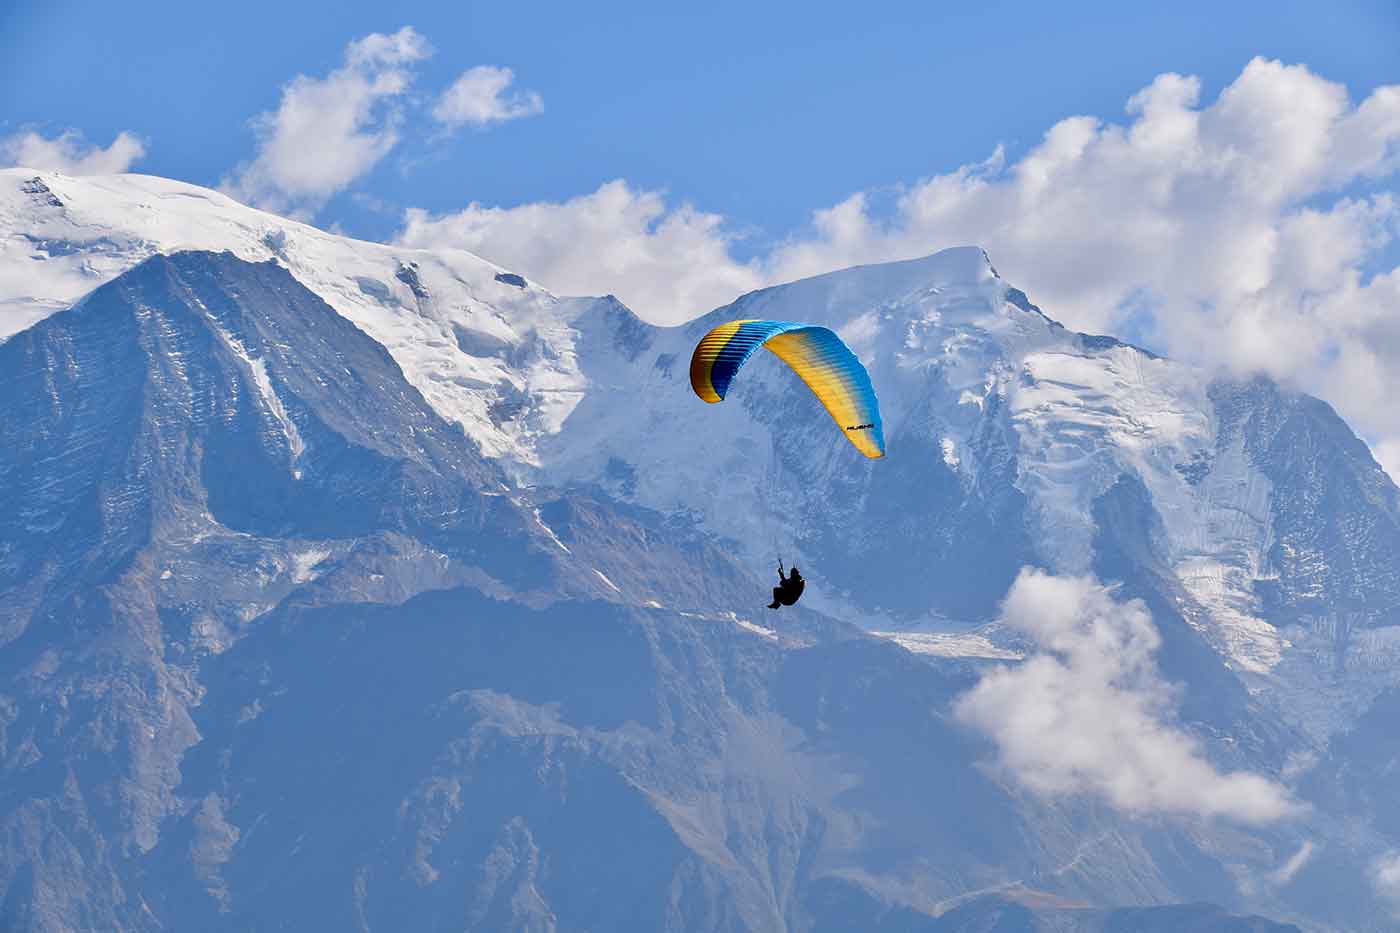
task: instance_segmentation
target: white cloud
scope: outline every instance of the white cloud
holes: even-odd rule
[[[616,293],[649,320],[670,323],[691,318],[749,288],[863,263],[917,257],[953,245],[982,244],[1005,276],[1068,327],[1094,332],[1121,332],[1130,319],[1149,332],[1138,336],[1179,358],[1241,372],[1261,370],[1328,399],[1365,434],[1392,469],[1400,465],[1400,353],[1400,269],[1368,279],[1368,269],[1394,244],[1400,223],[1400,202],[1374,185],[1400,170],[1400,86],[1380,87],[1355,106],[1344,88],[1301,67],[1257,58],[1213,101],[1203,105],[1198,78],[1164,73],[1129,100],[1122,123],[1079,115],[1059,121],[1030,152],[1012,160],[999,148],[985,161],[922,180],[903,189],[891,217],[876,216],[863,192],[814,213],[811,226],[753,261],[737,261],[730,248],[736,235],[723,218],[617,182],[566,203],[495,209],[472,205],[460,215],[408,214],[404,237],[420,245],[464,246],[566,293]],[[545,229],[528,245],[520,233],[550,217],[573,217],[587,236],[552,236]],[[601,209],[625,196],[624,209]]]
[[[1396,915],[1400,917],[1400,851],[1392,851],[1375,859],[1371,864],[1370,875],[1373,888],[1379,897],[1389,903],[1396,910]]]
[[[438,99],[431,113],[438,121],[451,128],[467,125],[482,127],[492,124],[539,114],[543,109],[543,101],[538,93],[531,91],[510,92],[515,75],[510,68],[484,65],[472,68],[462,74]]]
[[[1283,787],[1263,777],[1245,772],[1221,773],[1205,758],[1197,741],[1172,724],[1174,692],[1158,675],[1154,656],[1161,640],[1145,606],[1138,600],[1119,603],[1107,588],[1088,578],[1055,576],[1025,568],[1009,591],[1002,608],[1002,622],[1034,639],[1040,650],[1020,665],[991,671],[955,704],[958,717],[987,734],[997,744],[1000,763],[1025,786],[1042,795],[1090,793],[1105,797],[1115,808],[1134,813],[1167,812],[1226,818],[1240,823],[1263,824],[1288,816],[1296,809]]]
[[[684,206],[668,209],[661,193],[634,190],[622,181],[612,181],[591,194],[560,203],[534,203],[511,209],[489,208],[474,203],[456,214],[436,218],[417,208],[407,211],[399,242],[410,247],[461,247],[534,278],[565,294],[616,294],[628,305],[663,320],[681,320],[729,301],[739,294],[764,283],[760,269],[733,261],[728,252],[730,237],[722,228],[722,218]]]
[[[370,171],[397,143],[401,101],[413,79],[412,65],[432,54],[427,41],[409,26],[391,35],[372,34],[348,44],[342,66],[321,79],[300,74],[284,87],[278,108],[252,121],[259,140],[258,152],[250,162],[240,165],[221,186],[233,197],[274,210],[312,211],[327,199]]]
[[[1281,349],[1290,363],[1297,360],[1296,336],[1307,297],[1342,288],[1394,217],[1394,205],[1384,196],[1359,202],[1327,196],[1339,186],[1393,167],[1400,136],[1400,95],[1390,88],[1378,90],[1359,108],[1351,109],[1344,90],[1301,67],[1255,59],[1210,107],[1198,108],[1199,80],[1172,74],[1163,75],[1128,101],[1128,125],[1105,124],[1091,117],[1071,117],[1052,127],[1038,146],[1009,166],[998,153],[986,163],[922,181],[904,193],[892,222],[873,223],[859,203],[851,204],[815,238],[789,244],[775,257],[784,274],[807,274],[856,260],[910,256],[958,241],[986,245],[1000,268],[1072,327],[1100,331],[1121,323],[1124,304],[1145,292],[1157,307],[1159,336],[1174,350],[1249,366],[1272,360]],[[1220,341],[1221,324],[1248,340]]]
[[[106,149],[88,143],[79,131],[68,129],[52,139],[33,131],[21,132],[0,140],[0,163],[76,175],[116,174],[127,172],[133,163],[145,155],[145,147],[141,140],[128,132],[120,132]]]

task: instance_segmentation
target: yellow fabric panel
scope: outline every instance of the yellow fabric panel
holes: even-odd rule
[[[710,375],[715,359],[742,325],[753,319],[732,321],[715,328],[706,335],[697,347],[692,357],[691,376],[692,387],[698,396],[708,403],[717,403],[722,400],[714,388]]]
[[[851,442],[864,455],[875,460],[882,457],[883,453],[868,433],[861,431],[847,431],[846,427],[860,422],[864,415],[859,406],[859,401],[851,391],[851,383],[845,373],[835,367],[801,331],[774,335],[763,345],[785,362],[810,388]]]

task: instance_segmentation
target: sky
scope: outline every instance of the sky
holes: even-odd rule
[[[139,171],[190,181],[348,235],[415,246],[467,248],[564,294],[616,294],[649,321],[684,321],[760,286],[859,263],[908,258],[966,242],[984,246],[1002,274],[1068,327],[1115,334],[1208,367],[1264,372],[1328,399],[1359,429],[1394,475],[1400,475],[1400,280],[1400,209],[1394,195],[1400,159],[1400,4],[1393,0],[1146,4],[1020,2],[824,4],[518,4],[248,3],[193,12],[189,5],[12,0],[0,6],[0,162],[79,172]]]

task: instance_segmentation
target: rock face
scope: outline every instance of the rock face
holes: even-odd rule
[[[0,308],[37,320],[0,343],[0,921],[3,929],[948,930],[1282,929],[1247,913],[1321,929],[1385,929],[1392,915],[1371,884],[1373,861],[1400,845],[1393,781],[1400,588],[1400,494],[1327,406],[1264,381],[1219,381],[1115,340],[1066,332],[1000,279],[976,248],[834,274],[755,293],[681,328],[650,327],[613,299],[558,299],[479,260],[348,242],[155,179],[75,180],[0,171],[0,218],[29,245],[0,248],[0,268],[48,270],[0,277]],[[1001,597],[1023,565],[1108,580],[1151,610],[1161,675],[1178,685],[1175,721],[1219,768],[1251,770],[1284,782],[1312,808],[1265,829],[1115,810],[1093,796],[1038,797],[995,766],[991,743],[955,719],[955,704],[993,664],[1014,663],[1033,647],[996,623]],[[873,464],[849,449],[802,385],[774,359],[755,358],[722,405],[704,407],[688,392],[688,348],[715,322],[740,316],[811,320],[837,329],[868,362],[884,408],[890,458]],[[768,566],[779,553],[816,581],[797,610],[764,611]],[[203,246],[231,252],[176,252],[178,227]]]

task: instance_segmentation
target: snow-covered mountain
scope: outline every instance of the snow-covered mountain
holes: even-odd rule
[[[1323,740],[1400,674],[1400,492],[1329,406],[1264,380],[1228,381],[1113,339],[1067,332],[999,278],[983,251],[964,247],[914,261],[853,269],[756,292],[679,329],[645,328],[616,308],[605,327],[583,318],[576,325],[588,395],[557,433],[540,439],[537,458],[553,481],[601,482],[617,496],[662,510],[697,514],[714,534],[733,536],[758,567],[796,549],[828,585],[813,602],[849,621],[897,630],[975,626],[990,619],[1020,566],[1032,563],[1066,575],[1094,572],[1110,557],[1101,514],[1108,498],[1127,484],[1141,497],[1150,540],[1138,541],[1175,610],[1249,687],[1280,703],[1290,721]],[[747,366],[725,404],[701,409],[687,391],[689,349],[710,326],[735,317],[813,321],[836,329],[866,362],[880,394],[891,453],[886,461],[868,462],[838,442],[808,393],[779,362],[763,354]],[[1338,684],[1337,665],[1355,672]]]
[[[170,180],[138,175],[78,178],[19,169],[0,170],[0,340],[65,307],[150,256],[184,249],[226,251],[249,261],[276,260],[299,281],[390,351],[409,381],[446,419],[462,424],[488,455],[531,464],[535,437],[557,430],[585,389],[569,349],[569,324],[596,302],[559,299],[517,275],[464,252],[408,250],[352,240],[238,204],[220,193]],[[500,412],[518,410],[522,398],[530,398],[530,418],[503,419]]]
[[[244,207],[205,189],[143,176],[84,178],[0,170],[0,632],[5,684],[0,913],[12,928],[237,928],[282,923],[482,929],[855,929],[877,917],[891,929],[979,929],[1003,914],[1031,929],[1117,929],[1085,908],[1203,899],[1329,928],[1382,929],[1388,915],[1365,873],[1400,837],[1381,815],[1400,801],[1384,778],[1400,747],[1383,720],[1400,680],[1400,492],[1327,405],[1263,380],[1224,380],[1110,338],[1069,333],[999,277],[980,248],[845,271],[752,293],[681,328],[651,327],[612,298],[562,298],[470,254],[360,243]],[[1287,826],[1252,830],[1119,814],[1091,798],[1040,799],[984,767],[988,744],[952,719],[951,705],[990,663],[1014,662],[1031,647],[996,624],[997,606],[1023,565],[1110,580],[1151,609],[1163,675],[1180,686],[1180,721],[1219,764],[1278,776],[1314,807]],[[881,399],[890,456],[872,463],[848,447],[804,387],[775,358],[755,357],[722,405],[704,406],[688,389],[690,347],[713,324],[736,317],[814,321],[835,328],[867,362]],[[799,561],[815,584],[776,634],[757,608],[776,557]]]

